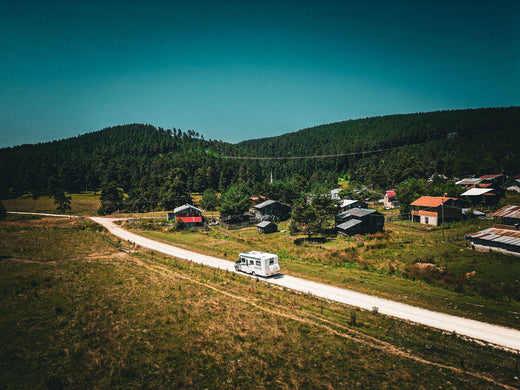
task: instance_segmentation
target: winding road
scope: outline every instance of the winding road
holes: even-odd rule
[[[368,310],[372,310],[376,307],[379,313],[450,332],[497,345],[505,349],[520,351],[520,331],[514,329],[428,310],[393,301],[348,290],[287,275],[282,274],[277,277],[262,279],[267,282],[305,293],[309,293],[319,297]],[[153,240],[128,231],[113,222],[118,219],[99,217],[90,217],[94,221],[103,226],[112,234],[124,240],[133,242],[140,246],[168,255],[188,260],[208,266],[219,268],[235,273],[233,262],[189,251]]]

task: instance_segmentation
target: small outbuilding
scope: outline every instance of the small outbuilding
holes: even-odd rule
[[[277,232],[277,226],[275,223],[268,221],[262,221],[256,225],[257,229],[258,232],[264,234],[268,234]]]

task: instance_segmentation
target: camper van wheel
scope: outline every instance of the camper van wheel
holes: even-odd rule
[[[238,272],[239,270],[238,266],[235,266],[235,271]]]
[[[252,276],[254,277],[255,276],[255,272],[253,270],[252,272]]]

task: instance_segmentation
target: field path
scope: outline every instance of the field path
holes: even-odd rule
[[[465,336],[497,345],[506,349],[520,350],[520,331],[513,329],[428,310],[381,298],[345,289],[311,281],[287,275],[280,275],[276,277],[263,278],[264,281],[298,291],[311,294],[323,298],[368,310],[377,309],[379,313],[424,325]],[[113,218],[91,217],[93,221],[103,226],[112,234],[124,240],[132,242],[138,245],[164,254],[173,256],[209,266],[235,272],[233,262],[193,252],[153,240],[128,231],[115,224]]]

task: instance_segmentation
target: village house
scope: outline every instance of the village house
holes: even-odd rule
[[[396,193],[394,189],[392,189],[386,191],[383,200],[384,208],[387,209],[392,209],[396,207],[399,207],[399,202],[396,198]]]
[[[499,196],[495,190],[491,188],[478,188],[474,187],[469,189],[460,195],[461,197],[465,197],[474,205],[480,204],[489,206],[496,205],[499,201]]]
[[[490,228],[468,235],[469,240],[472,248],[482,251],[496,251],[517,256],[520,256],[520,206],[506,206],[491,215],[496,223]]]
[[[258,232],[264,234],[268,234],[272,233],[277,232],[278,228],[276,224],[272,222],[268,221],[262,221],[256,225],[257,229]]]
[[[462,219],[462,212],[461,203],[458,198],[442,197],[422,196],[410,204],[415,209],[411,211],[412,221],[435,226],[439,226],[443,221],[445,222]]]
[[[335,216],[336,224],[336,229],[339,234],[347,236],[357,234],[371,234],[385,230],[384,229],[384,216],[375,210],[363,208],[354,208],[338,214]]]
[[[255,216],[255,220],[264,221],[268,220],[271,221],[283,221],[289,219],[292,208],[289,206],[278,201],[268,200],[254,206],[253,206],[252,210]]]
[[[168,221],[173,220],[178,224],[181,220],[187,228],[198,227],[204,226],[202,214],[202,210],[194,206],[189,204],[184,205],[174,209],[173,213],[168,213],[167,217]]]

